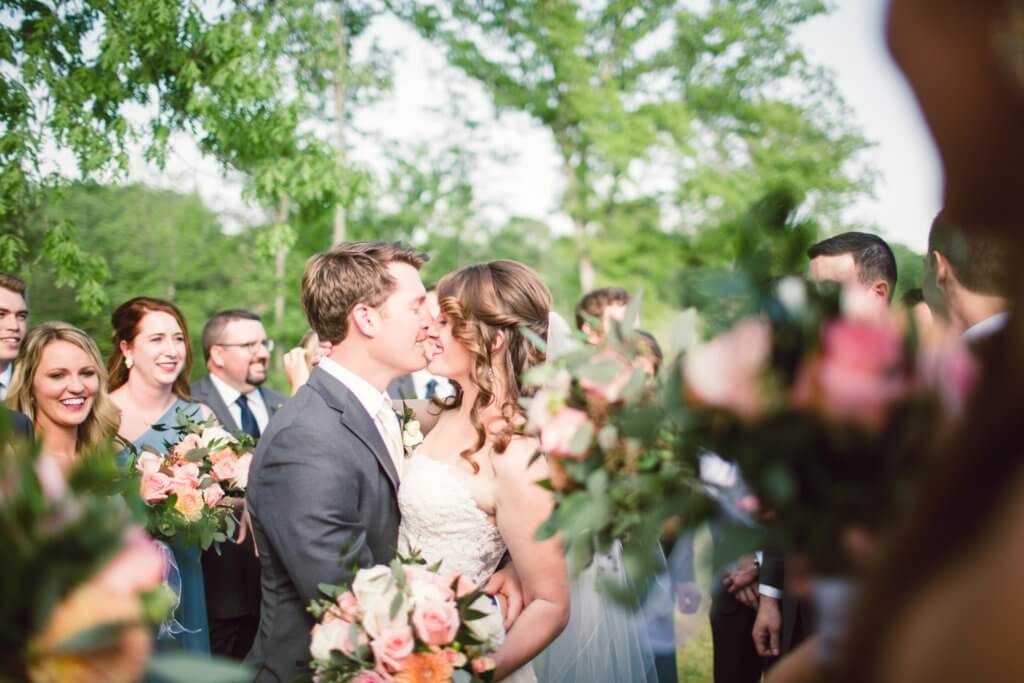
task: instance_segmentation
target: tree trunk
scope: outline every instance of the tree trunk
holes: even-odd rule
[[[586,226],[585,221],[580,218],[574,217],[574,229],[578,260],[579,276],[582,293],[586,293],[592,290],[596,287],[596,273],[590,257],[586,241],[586,235],[585,230]]]
[[[571,161],[572,155],[572,149],[568,134],[564,132],[556,132],[555,136],[562,153],[563,163],[563,171],[566,182],[565,207],[573,221],[574,227],[574,237],[576,248],[580,286],[583,293],[589,292],[596,287],[596,273],[590,257],[587,242],[586,230],[587,222],[585,217],[584,206],[579,177]],[[581,163],[586,163],[585,157],[581,157]]]
[[[275,330],[279,331],[283,329],[285,312],[285,285],[287,258],[289,253],[287,241],[282,239],[278,244],[275,255],[275,293],[273,309]],[[284,197],[279,202],[276,217],[276,225],[280,226],[286,223],[289,214],[290,204],[288,198]],[[274,355],[274,366],[283,371],[283,349],[277,348]]]
[[[333,85],[335,105],[336,129],[336,148],[337,162],[340,168],[345,164],[345,123],[347,88],[347,47],[348,39],[345,21],[345,11],[344,2],[340,1],[337,4],[337,30],[335,38],[338,52],[338,58]],[[347,240],[346,209],[344,203],[339,201],[335,209],[333,231],[333,245]]]

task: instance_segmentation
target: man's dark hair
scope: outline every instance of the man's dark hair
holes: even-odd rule
[[[925,302],[924,292],[922,288],[915,288],[905,291],[901,297],[901,302],[905,308],[911,308]]]
[[[202,332],[202,342],[205,360],[209,360],[211,347],[219,343],[228,324],[238,320],[251,320],[262,322],[261,316],[245,309],[229,309],[214,314],[206,323]]]
[[[812,245],[807,252],[810,260],[821,256],[838,256],[852,254],[859,279],[866,285],[878,278],[885,280],[889,285],[889,298],[893,296],[897,281],[897,266],[895,256],[892,250],[884,240],[876,235],[859,232],[847,232],[829,238]]]
[[[604,311],[608,306],[615,305],[628,306],[631,299],[629,292],[622,288],[614,287],[607,287],[590,291],[581,298],[577,304],[575,312],[576,328],[582,331],[584,323],[588,323],[588,318],[601,319]]]
[[[940,212],[933,221],[928,242],[928,259],[933,259],[933,252],[939,252],[948,260],[961,284],[970,291],[982,294],[1008,296],[1012,289],[1013,280],[1007,255],[1007,244],[992,232],[972,231],[968,234],[946,216],[944,212]]]

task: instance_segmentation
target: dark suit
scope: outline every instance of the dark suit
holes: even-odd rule
[[[721,573],[717,573],[712,579],[709,618],[712,632],[714,679],[715,683],[758,683],[769,662],[758,655],[753,641],[752,634],[756,611],[740,602],[723,586]],[[722,543],[724,530],[719,523],[711,523],[710,527],[715,544]]]
[[[246,661],[256,669],[258,683],[282,683],[309,672],[310,631],[315,622],[306,609],[312,599],[320,597],[319,583],[350,583],[353,568],[389,563],[395,556],[400,515],[397,500],[398,474],[374,422],[357,398],[337,379],[318,366],[308,381],[280,410],[261,439],[252,464],[247,497],[261,560],[262,605],[259,633]]]
[[[782,622],[779,641],[781,655],[785,655],[797,647],[815,630],[813,604],[809,601],[796,599],[788,596],[784,589],[785,581],[785,562],[781,556],[770,552],[764,552],[764,562],[760,574],[760,583],[774,587],[784,592],[780,604]]]
[[[33,438],[33,426],[31,420],[26,416],[19,412],[11,410],[0,404],[0,411],[2,411],[3,415],[9,422],[10,434],[27,440]]]
[[[202,561],[212,653],[240,660],[250,651],[258,627],[260,603],[260,565],[254,551],[254,541],[251,535],[243,545],[227,543],[221,545],[219,554],[213,547],[203,553]],[[208,406],[225,429],[232,432],[241,431],[231,412],[208,375],[192,384],[191,389],[194,398]],[[270,417],[284,404],[285,396],[261,386],[259,390]]]
[[[419,398],[416,394],[415,383],[410,373],[397,378],[390,383],[387,388],[387,393],[392,399],[401,400],[414,400]]]

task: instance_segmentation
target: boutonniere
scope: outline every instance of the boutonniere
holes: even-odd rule
[[[407,403],[403,401],[403,411],[400,417],[402,432],[402,439],[405,455],[410,456],[417,446],[419,446],[424,440],[419,421],[415,419],[415,413],[408,407]]]

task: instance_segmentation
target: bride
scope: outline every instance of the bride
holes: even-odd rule
[[[520,580],[526,607],[514,623],[496,654],[495,680],[536,681],[529,662],[550,644],[565,627],[569,614],[569,596],[563,552],[558,540],[537,541],[535,532],[553,510],[552,494],[535,484],[549,476],[544,458],[534,459],[538,443],[517,433],[524,422],[518,378],[533,365],[543,362],[545,356],[520,330],[525,326],[542,338],[546,337],[551,296],[536,274],[524,265],[509,261],[495,261],[465,268],[443,277],[437,288],[440,308],[435,353],[428,367],[431,373],[449,378],[457,388],[456,395],[443,405],[411,402],[427,436],[405,464],[398,500],[402,518],[399,534],[399,553],[419,552],[428,563],[440,562],[446,571],[459,571],[482,585],[494,573],[507,550]]]

